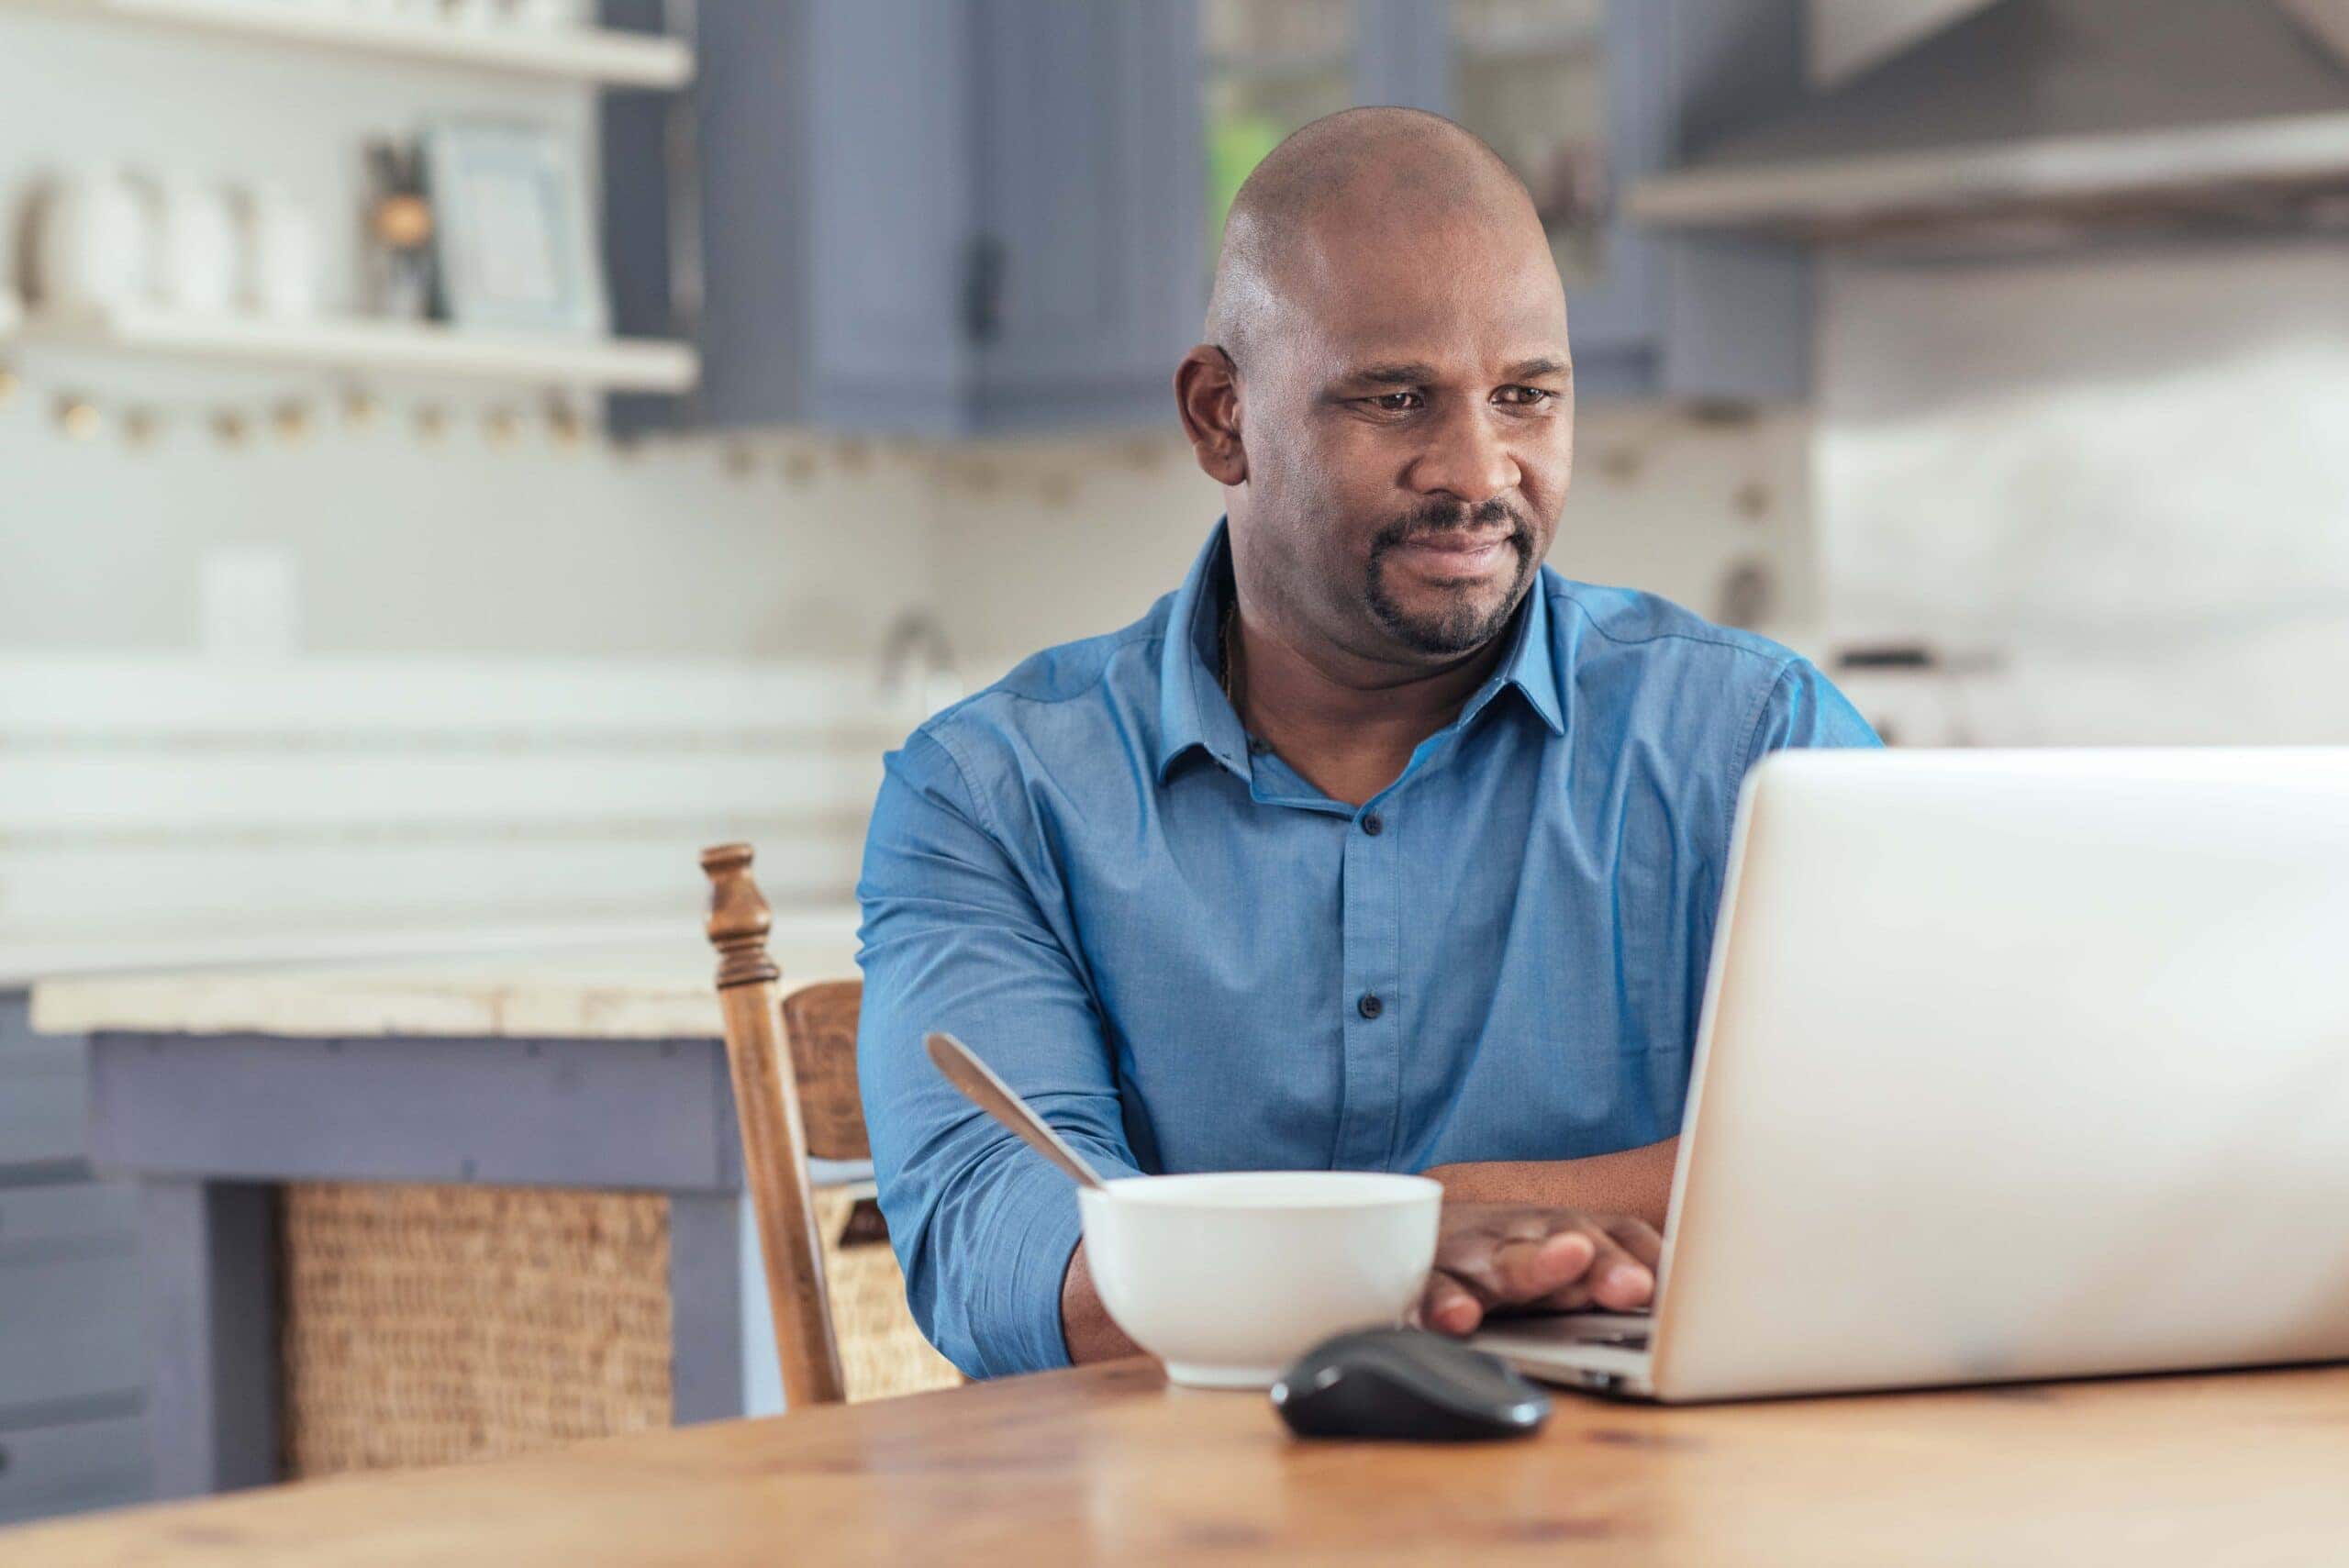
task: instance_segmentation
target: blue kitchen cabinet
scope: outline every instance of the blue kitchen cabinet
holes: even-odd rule
[[[1174,365],[1198,339],[1205,299],[1187,263],[1202,198],[1199,155],[1196,6],[1187,0],[1103,5],[1097,0],[981,0],[978,79],[986,99],[979,140],[977,249],[971,281],[980,428],[1163,423],[1172,418]]]
[[[683,99],[609,94],[603,107],[607,246],[620,329],[694,338],[705,357],[703,386],[688,400],[620,399],[616,424],[725,429],[791,425],[939,437],[1166,423],[1173,366],[1197,334],[1224,204],[1255,158],[1303,121],[1351,104],[1408,104],[1457,117],[1495,145],[1533,189],[1565,277],[1583,397],[1767,400],[1804,394],[1810,332],[1808,260],[1787,245],[1647,233],[1619,216],[1615,196],[1633,181],[1699,152],[1715,138],[1785,110],[1801,92],[1800,0],[707,0],[696,9],[699,78]],[[614,25],[659,26],[660,0],[605,0]]]
[[[146,1416],[147,1388],[134,1194],[126,1184],[94,1180],[86,1157],[86,1042],[32,1034],[24,991],[0,989],[0,1525],[145,1500],[153,1494]]]
[[[716,429],[791,425],[945,437],[1162,421],[1170,408],[1172,366],[1197,336],[1201,301],[1193,262],[1201,195],[1195,0],[706,0],[696,10],[697,83],[674,107],[617,95],[603,108],[607,243],[616,317],[621,330],[689,335],[705,356],[702,388],[686,401],[621,400],[613,414],[622,428],[668,424]],[[607,0],[607,19],[626,26],[656,22],[659,6]]]
[[[1802,246],[1764,239],[1701,238],[1655,230],[1633,234],[1633,242],[1654,258],[1653,292],[1645,308],[1650,349],[1628,369],[1660,395],[1687,399],[1797,402],[1809,396],[1812,329],[1811,254]],[[1615,182],[1619,194],[1632,180],[1679,165],[1728,136],[1787,113],[1805,96],[1803,0],[1609,0],[1616,15],[1654,5],[1664,21],[1645,24],[1659,34],[1640,45],[1653,63],[1645,71],[1658,95],[1643,111],[1655,128]]]
[[[1307,120],[1349,105],[1391,104],[1429,109],[1459,120],[1490,142],[1527,182],[1548,228],[1567,292],[1579,389],[1586,402],[1629,398],[1768,400],[1804,394],[1810,328],[1808,261],[1798,249],[1764,243],[1701,241],[1645,232],[1619,215],[1615,197],[1633,181],[1702,150],[1713,138],[1782,110],[1800,90],[1800,0],[1203,0],[1208,253],[1225,205],[1252,158]]]
[[[1356,102],[1402,104],[1448,115],[1486,139],[1527,182],[1542,211],[1566,287],[1579,392],[1586,401],[1636,398],[1767,400],[1802,396],[1807,387],[1810,317],[1809,261],[1798,247],[1694,239],[1645,231],[1619,215],[1617,198],[1631,183],[1701,150],[1715,138],[1786,109],[1802,91],[1800,0],[1354,0]]]

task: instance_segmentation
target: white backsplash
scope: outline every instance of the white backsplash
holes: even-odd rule
[[[1841,637],[1921,639],[1976,664],[1958,694],[1965,717],[1942,734],[1948,683],[1913,676],[1856,676],[1850,684],[1915,712],[1909,736],[1998,744],[2349,741],[2349,250],[2332,243],[2104,251],[2031,263],[1893,267],[1845,262],[1822,268],[1816,495],[1827,615]]]
[[[930,576],[948,630],[981,681],[1040,647],[1114,628],[1141,616],[1154,598],[1178,585],[1222,506],[1219,488],[1198,471],[1169,413],[1169,433],[1119,441],[1035,441],[975,449],[954,472],[956,484],[939,497],[929,549]],[[1709,421],[1672,407],[1605,406],[1580,412],[1574,477],[1549,564],[1577,580],[1644,587],[1710,617],[1720,613],[1724,576],[1736,562],[1761,563],[1776,587],[1766,629],[1800,641],[1817,620],[1809,484],[1809,418],[1804,409],[1765,408]],[[1082,474],[1072,503],[1050,476]]]
[[[667,929],[689,939],[707,893],[696,860],[705,844],[740,837],[757,846],[762,886],[785,912],[847,903],[882,756],[914,719],[876,699],[870,666],[857,663],[389,657],[324,658],[273,662],[55,656],[0,660],[0,984],[49,969],[262,951],[295,938],[316,954],[429,947],[433,931],[468,939],[501,930]]]

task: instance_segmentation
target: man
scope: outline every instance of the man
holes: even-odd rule
[[[1105,1174],[1298,1166],[1426,1171],[1447,1187],[1443,1237],[1420,1318],[1461,1333],[1495,1309],[1638,1307],[1649,1298],[1737,790],[1746,769],[1775,747],[1876,743],[1866,725],[1812,666],[1765,639],[1717,628],[1647,595],[1575,584],[1543,568],[1572,472],[1573,390],[1563,288],[1524,187],[1468,132],[1418,111],[1364,108],[1315,121],[1264,159],[1231,207],[1204,343],[1176,371],[1177,406],[1201,467],[1223,486],[1227,512],[1184,585],[1126,630],[1047,651],[924,726],[888,762],[864,860],[861,1074],[883,1206],[922,1328],[968,1373],[989,1375],[1132,1352],[1093,1292],[1067,1180],[961,1099],[923,1058],[922,1034],[941,1028],[965,1040]]]

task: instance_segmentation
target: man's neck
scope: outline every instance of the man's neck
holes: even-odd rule
[[[1458,659],[1434,667],[1382,663],[1329,647],[1308,648],[1261,618],[1252,618],[1242,605],[1230,638],[1229,681],[1235,706],[1248,733],[1269,745],[1291,767],[1334,799],[1359,806],[1395,782],[1419,744],[1452,721],[1501,658],[1507,634]]]

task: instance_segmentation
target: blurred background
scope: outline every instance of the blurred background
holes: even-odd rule
[[[266,997],[204,1015],[125,1012],[106,975],[204,967],[213,988],[313,965],[462,959],[478,1000],[517,971],[692,973],[702,843],[753,840],[788,971],[848,962],[857,854],[883,752],[925,715],[1042,645],[1124,625],[1177,581],[1219,510],[1173,419],[1171,368],[1196,338],[1222,212],[1257,158],[1308,118],[1357,103],[1443,111],[1486,138],[1528,181],[1566,280],[1581,395],[1577,473],[1551,562],[1568,576],[1647,588],[1810,653],[1896,744],[2343,742],[2349,722],[2349,0],[0,0],[0,1198],[39,1219],[0,1239],[1,1520],[195,1487],[151,1450],[156,1378],[178,1375],[139,1325],[155,1273],[124,1146],[91,1147],[87,1035],[265,1029]],[[737,1407],[772,1407],[753,1353]]]

